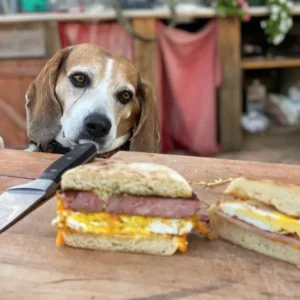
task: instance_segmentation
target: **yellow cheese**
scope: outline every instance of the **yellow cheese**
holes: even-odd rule
[[[58,213],[58,218],[56,218],[54,224],[58,227],[68,228],[74,231],[89,233],[100,234],[129,235],[127,234],[145,235],[160,234],[183,235],[189,233],[195,227],[197,220],[195,216],[183,219],[170,219],[155,217],[150,217],[137,215],[113,214],[104,212],[90,213],[81,213],[68,210],[63,210]]]
[[[182,235],[184,236],[177,237],[177,243],[179,251],[184,253],[185,252],[187,251],[188,246],[187,235]]]
[[[111,235],[136,236],[147,237],[159,234],[173,238],[175,236],[179,251],[186,252],[188,246],[187,235],[195,227],[200,232],[207,235],[209,231],[204,224],[200,222],[198,216],[193,216],[188,218],[176,219],[171,219],[155,217],[150,217],[138,215],[114,214],[103,212],[96,212],[82,213],[64,209],[64,204],[58,193],[57,202],[57,218],[53,221],[53,225],[57,227],[58,233],[57,232],[56,245],[58,246],[63,244],[63,232],[69,231],[72,232],[87,233],[99,235]]]
[[[198,232],[204,235],[208,235],[210,231],[209,228],[203,223],[204,222],[198,221],[196,225],[196,228]]]
[[[56,240],[56,246],[60,246],[64,244],[63,230],[59,229],[58,230]]]

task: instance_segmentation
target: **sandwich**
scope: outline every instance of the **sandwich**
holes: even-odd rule
[[[128,163],[112,160],[106,160],[95,163],[83,165],[70,170],[63,174],[61,182],[61,190],[57,192],[57,216],[52,223],[57,229],[57,237],[56,242],[58,246],[64,244],[71,247],[113,251],[134,252],[161,255],[172,255],[177,251],[186,253],[188,244],[187,235],[194,229],[206,234],[206,228],[197,215],[200,206],[200,202],[189,184],[181,175],[171,168],[162,165],[150,163]]]
[[[224,193],[232,196],[235,200],[222,200],[209,208],[208,214],[210,225],[216,234],[223,239],[250,250],[296,265],[300,265],[300,187],[278,183],[268,180],[259,180],[244,178],[236,178],[227,187]]]

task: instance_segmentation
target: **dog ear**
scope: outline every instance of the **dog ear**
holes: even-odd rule
[[[30,86],[26,94],[27,133],[28,138],[36,143],[46,143],[52,141],[59,132],[60,130],[60,120],[62,113],[62,108],[56,96],[55,87],[58,76],[64,63],[73,47],[68,47],[57,52],[45,65],[38,76]]]
[[[141,112],[140,116],[139,121],[133,134],[130,145],[130,151],[144,152],[153,153],[159,152],[160,133],[160,129],[157,103],[154,98],[152,88],[150,84],[145,82],[139,79],[137,91],[137,96],[140,103],[141,108]]]

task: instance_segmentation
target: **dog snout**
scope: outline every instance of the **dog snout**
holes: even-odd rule
[[[85,123],[85,127],[89,135],[95,138],[100,138],[105,136],[109,133],[112,126],[111,122],[108,118],[108,117],[102,114],[91,114],[86,118]]]

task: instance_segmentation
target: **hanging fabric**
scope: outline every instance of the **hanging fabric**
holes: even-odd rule
[[[157,44],[157,78],[158,100],[160,107],[161,133],[161,145],[163,153],[169,153],[178,150],[197,155],[208,156],[216,153],[220,151],[217,139],[217,123],[216,90],[220,83],[220,67],[217,40],[217,28],[215,20],[211,20],[202,30],[192,33],[177,29],[168,29],[165,33],[159,40]],[[164,30],[166,26],[159,21],[157,24],[157,32]]]

